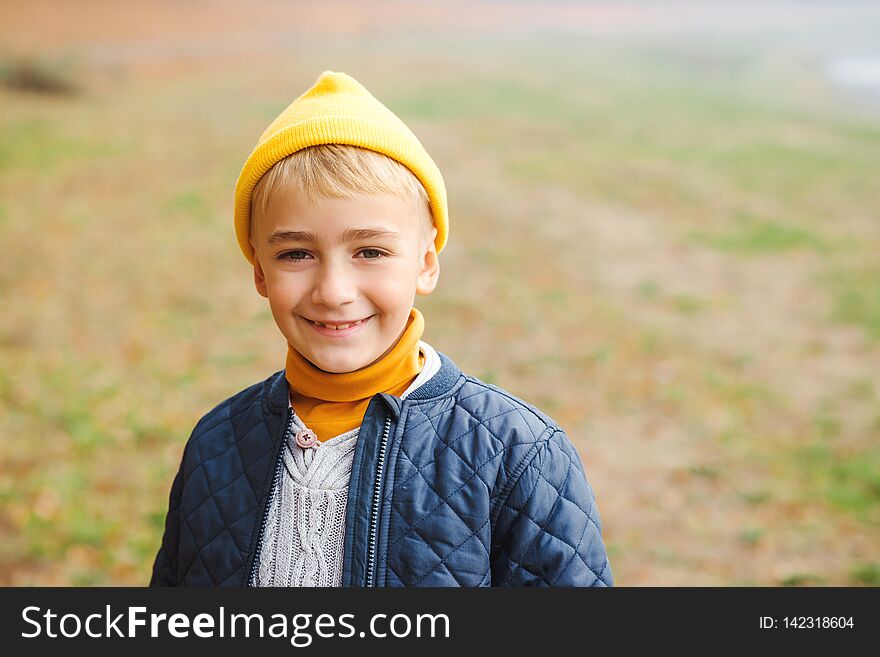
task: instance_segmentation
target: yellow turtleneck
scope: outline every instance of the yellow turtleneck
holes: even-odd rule
[[[388,354],[373,364],[355,371],[346,373],[329,373],[318,368],[288,344],[285,373],[289,385],[291,402],[296,413],[308,427],[314,431],[321,442],[325,441],[360,425],[372,396],[380,392],[398,396],[406,390],[424,366],[425,358],[417,346],[425,327],[424,316],[413,306],[403,334]]]

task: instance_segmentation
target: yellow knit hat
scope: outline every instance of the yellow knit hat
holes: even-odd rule
[[[435,246],[438,254],[446,243],[448,232],[448,215],[445,185],[440,171],[417,138],[403,122],[351,76],[340,72],[324,71],[313,86],[292,102],[268,127],[243,166],[236,185],[234,225],[239,246],[247,259],[253,264],[253,250],[249,241],[249,229],[252,191],[263,175],[280,160],[306,147],[327,143],[353,145],[381,153],[403,164],[419,179],[427,193],[436,230]]]

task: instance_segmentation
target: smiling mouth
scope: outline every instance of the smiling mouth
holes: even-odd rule
[[[334,330],[342,330],[359,325],[369,320],[372,316],[352,322],[339,324],[325,324],[303,317],[306,321],[313,325]]]

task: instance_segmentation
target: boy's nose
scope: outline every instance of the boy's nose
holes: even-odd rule
[[[312,293],[312,304],[333,308],[357,300],[357,289],[352,274],[344,272],[344,267],[327,265],[319,274]]]

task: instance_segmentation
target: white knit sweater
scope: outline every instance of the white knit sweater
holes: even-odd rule
[[[273,494],[255,581],[255,586],[337,587],[341,585],[347,499],[354,453],[360,426],[307,449],[299,448],[294,439],[295,434],[306,426],[294,412],[292,431],[287,434],[283,454],[284,467],[281,479]],[[402,395],[401,399],[430,379],[440,368],[440,360],[435,350],[425,342],[419,341],[419,348],[426,358],[424,366],[414,381]]]

